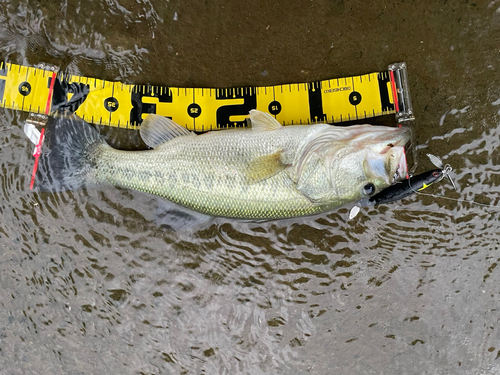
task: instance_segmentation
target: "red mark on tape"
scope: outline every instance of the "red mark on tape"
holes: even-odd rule
[[[390,73],[390,77],[392,90],[394,101],[396,112],[399,112],[399,106],[397,92],[395,84],[394,71],[391,70]]]
[[[32,190],[34,185],[35,180],[41,152],[43,143],[44,137],[45,128],[42,128],[41,131],[39,140],[36,146],[36,150],[34,155],[35,159],[30,185],[30,189]],[[53,72],[50,83],[50,85],[46,105],[45,112],[48,116],[51,106],[52,98],[54,85],[56,80],[57,73]]]

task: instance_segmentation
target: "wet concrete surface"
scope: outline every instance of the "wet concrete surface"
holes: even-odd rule
[[[313,219],[253,224],[220,219],[208,228],[190,233],[171,233],[154,225],[155,198],[108,186],[74,193],[40,194],[29,191],[32,146],[21,130],[26,113],[1,110],[0,289],[0,372],[8,374],[128,373],[142,374],[500,374],[499,313],[499,236],[500,56],[500,1],[479,1],[296,1],[79,1],[6,1],[0,5],[0,53],[5,61],[21,64],[56,63],[69,73],[124,82],[197,87],[255,86],[320,80],[385,70],[391,62],[405,61],[408,66],[421,171],[433,168],[424,154],[433,153],[451,165],[460,190],[454,191],[445,181],[425,191],[436,196],[418,195],[393,204],[363,210],[355,220],[348,221],[346,208]]]

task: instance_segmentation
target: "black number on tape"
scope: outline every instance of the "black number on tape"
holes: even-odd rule
[[[148,97],[157,98],[159,103],[173,103],[173,98],[170,89],[167,87],[156,87],[141,85],[136,85],[132,90],[131,100],[133,108],[131,109],[130,116],[130,124],[133,126],[139,126],[142,122],[142,115],[145,114],[156,113],[156,104],[152,103],[143,103],[141,98]]]
[[[389,98],[388,85],[387,85],[390,81],[389,75],[387,72],[383,72],[378,74],[379,91],[381,100],[382,110],[384,112],[388,111],[392,111],[396,108],[395,107],[393,103],[392,104]]]
[[[201,112],[201,108],[198,104],[194,103],[193,103],[188,106],[188,115],[193,118],[196,118],[200,116]]]
[[[269,112],[273,115],[276,115],[280,113],[282,109],[282,108],[281,104],[277,101],[274,101],[270,103],[268,108]]]
[[[308,84],[309,105],[310,113],[310,118],[312,122],[319,122],[321,121],[326,122],[327,118],[326,114],[323,111],[323,107],[321,91],[322,91],[321,82],[313,82]]]
[[[355,105],[357,105],[361,103],[362,97],[360,93],[356,91],[353,91],[349,96],[349,100],[350,104]]]
[[[225,105],[218,108],[216,114],[217,124],[219,128],[238,127],[242,127],[246,125],[245,120],[239,121],[230,121],[231,116],[247,116],[250,110],[255,109],[257,104],[256,92],[256,88],[247,88],[243,89],[222,89],[216,90],[216,100],[236,100],[239,102],[243,99],[245,103],[241,104]]]
[[[118,100],[116,98],[110,97],[104,100],[104,106],[109,112],[113,112],[117,110],[119,106]]]
[[[19,86],[19,92],[22,96],[26,96],[30,94],[31,92],[31,85],[27,82],[22,82]]]
[[[51,111],[60,111],[67,110],[71,112],[76,112],[77,110],[87,97],[90,91],[90,86],[87,84],[75,82],[69,84],[67,80],[61,80],[57,77],[54,85],[54,89],[52,98],[52,102]],[[68,100],[69,94],[72,94],[71,99]]]

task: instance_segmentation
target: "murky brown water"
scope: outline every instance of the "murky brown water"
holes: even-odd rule
[[[11,374],[182,374],[500,374],[500,240],[499,210],[427,196],[416,196],[395,204],[363,210],[354,221],[347,222],[347,208],[311,219],[253,225],[220,219],[206,229],[186,234],[172,234],[154,225],[155,199],[135,192],[108,187],[57,195],[37,194],[29,191],[32,146],[21,130],[26,114],[5,110],[0,111],[1,218],[0,235],[0,373]],[[424,153],[437,154],[453,166],[460,191],[455,193],[445,181],[428,191],[438,195],[500,205],[500,0],[490,1],[296,1],[166,0],[12,1],[0,3],[0,55],[7,61],[20,64],[57,63],[67,72],[126,82],[200,87],[280,84],[354,75],[385,69],[390,62],[404,61],[408,63],[422,170],[432,168]]]

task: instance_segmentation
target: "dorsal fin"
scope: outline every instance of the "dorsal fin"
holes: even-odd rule
[[[143,121],[140,128],[140,135],[144,142],[151,148],[155,148],[172,139],[180,136],[193,135],[194,133],[179,125],[170,119],[156,114],[149,114]]]
[[[250,119],[253,132],[254,131],[267,131],[280,129],[282,126],[276,119],[269,114],[258,110],[250,110]]]

